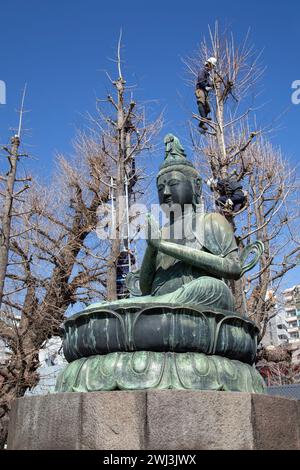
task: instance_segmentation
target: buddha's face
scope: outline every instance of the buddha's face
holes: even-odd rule
[[[159,176],[157,181],[157,185],[159,200],[160,205],[167,205],[170,209],[173,205],[177,204],[184,208],[184,205],[191,205],[193,201],[193,197],[194,191],[192,181],[193,180],[179,171],[171,171]]]

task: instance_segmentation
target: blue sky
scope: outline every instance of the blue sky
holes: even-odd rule
[[[189,109],[194,110],[193,92],[183,82],[184,68],[180,58],[193,52],[207,30],[207,26],[218,19],[223,26],[230,26],[237,38],[242,38],[250,26],[251,30],[251,41],[258,51],[264,48],[263,59],[267,67],[263,82],[264,93],[261,99],[267,103],[261,112],[267,121],[285,112],[280,121],[281,129],[272,136],[274,141],[282,146],[285,155],[294,162],[298,162],[300,107],[291,103],[291,85],[294,80],[300,80],[299,54],[300,34],[299,24],[300,2],[273,2],[264,0],[247,2],[229,1],[201,2],[197,1],[175,2],[170,0],[145,2],[133,0],[108,2],[92,0],[42,0],[7,0],[1,2],[0,11],[1,24],[0,33],[0,79],[5,81],[7,89],[7,104],[0,106],[0,143],[7,142],[10,133],[9,129],[18,122],[15,110],[18,106],[23,85],[27,81],[28,89],[25,107],[31,111],[26,114],[25,127],[30,128],[24,139],[27,149],[37,158],[29,163],[34,168],[34,172],[47,177],[52,172],[55,151],[68,152],[75,127],[82,124],[84,112],[94,110],[95,96],[102,97],[107,93],[108,82],[101,69],[112,70],[113,64],[107,59],[114,56],[119,30],[123,28],[125,71],[128,82],[138,85],[137,92],[140,100],[158,100],[157,110],[166,106],[166,122],[163,133],[172,132],[183,138]],[[179,96],[184,96],[185,104]]]

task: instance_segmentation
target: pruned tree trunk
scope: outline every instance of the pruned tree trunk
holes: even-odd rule
[[[5,188],[3,212],[1,218],[0,264],[0,310],[4,291],[4,286],[7,269],[10,245],[10,241],[12,218],[13,204],[15,199],[14,190],[16,178],[18,155],[18,151],[20,143],[20,138],[16,135],[11,140],[11,149],[5,148],[8,155],[9,169],[6,177],[2,177],[5,181]]]

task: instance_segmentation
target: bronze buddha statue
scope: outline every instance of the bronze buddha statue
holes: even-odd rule
[[[95,303],[65,321],[64,354],[70,363],[58,378],[56,391],[89,391],[123,389],[174,388],[210,390],[228,390],[262,392],[264,385],[260,376],[253,366],[257,345],[258,328],[252,321],[234,311],[234,296],[225,281],[239,278],[255,265],[263,249],[261,242],[257,242],[239,254],[232,227],[220,213],[203,213],[200,206],[201,188],[201,178],[193,165],[189,162],[179,141],[175,136],[168,134],[165,139],[166,151],[165,160],[157,176],[157,186],[160,205],[168,221],[160,230],[152,215],[148,215],[148,234],[147,245],[140,272],[128,274],[128,287],[135,296],[129,298],[107,302]],[[254,251],[255,257],[244,265],[249,253]]]

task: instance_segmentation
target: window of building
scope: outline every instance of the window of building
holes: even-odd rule
[[[278,334],[278,337],[279,339],[287,342],[288,341],[288,337],[285,335],[280,334],[279,336]]]
[[[296,309],[288,311],[287,310],[286,315],[287,317],[291,317],[296,316]]]

